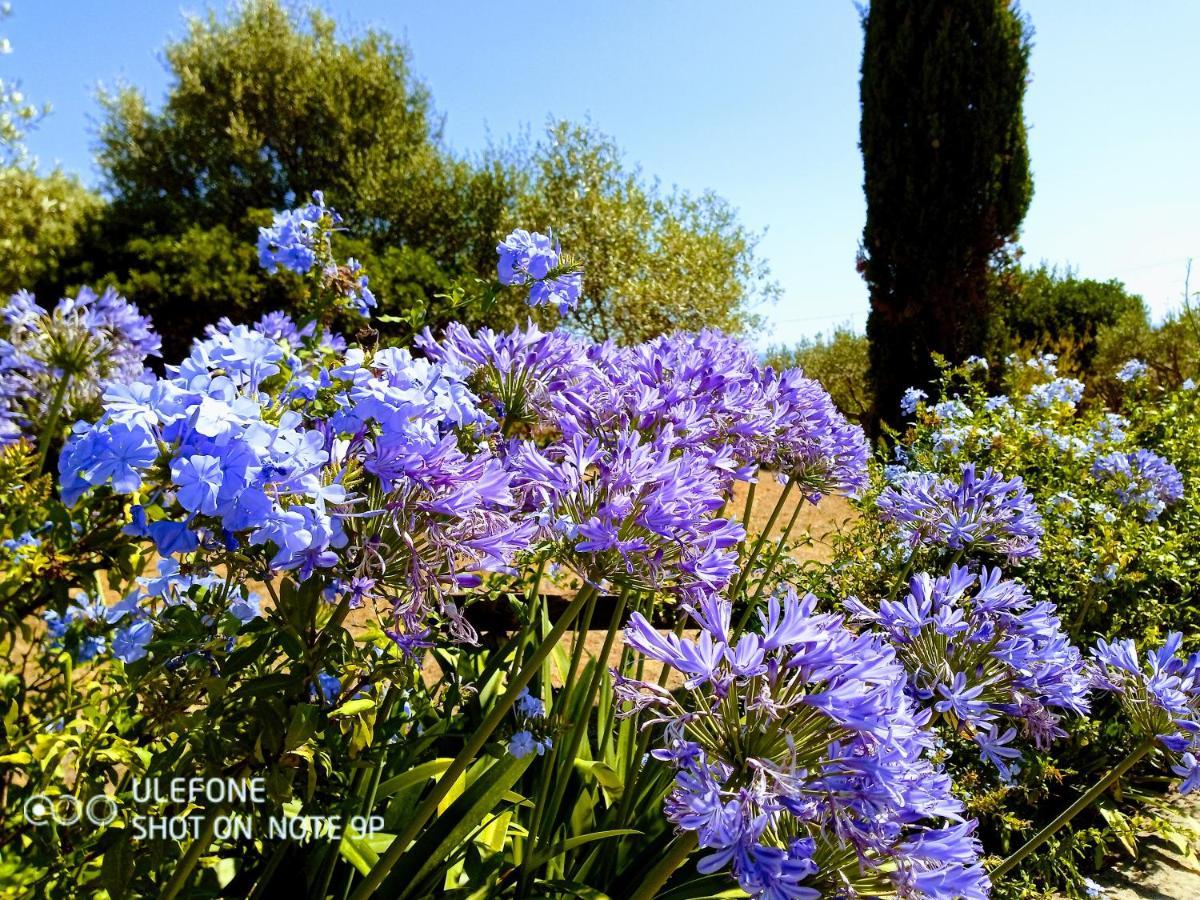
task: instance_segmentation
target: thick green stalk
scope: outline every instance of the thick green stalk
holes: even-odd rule
[[[996,868],[988,873],[990,879],[994,882],[1009,872],[1027,856],[1042,845],[1059,829],[1080,812],[1096,801],[1101,795],[1149,752],[1155,747],[1156,739],[1150,738],[1145,740],[1123,760],[1058,816],[1043,828],[1021,847],[1007,858]]]
[[[472,734],[462,749],[441,777],[434,785],[429,795],[409,819],[404,829],[390,844],[377,863],[352,895],[352,900],[365,900],[380,886],[387,874],[395,865],[450,791],[457,780],[466,770],[515,703],[518,697],[585,605],[590,602],[598,588],[589,582],[575,597],[530,659],[525,664],[484,721]]]
[[[53,395],[45,424],[39,435],[38,441],[40,446],[37,468],[39,474],[44,470],[51,443],[56,437],[55,433],[58,425],[71,379],[70,374],[64,374],[60,379]]]
[[[697,836],[695,832],[689,831],[677,836],[668,848],[668,852],[664,856],[650,871],[636,891],[630,896],[630,900],[653,900],[675,871],[685,862],[687,858],[697,847]]]
[[[569,703],[577,671],[583,652],[599,592],[594,592],[577,623],[573,649],[568,672],[564,673],[564,686],[559,695],[562,701],[551,710],[551,716],[556,723],[561,720],[563,711]],[[529,832],[529,842],[524,857],[529,858],[535,855],[541,836],[541,827],[550,795],[550,779],[544,776],[540,780]],[[561,749],[560,744],[555,744],[542,770],[547,773],[555,772]],[[522,872],[522,894],[527,886],[528,869]]]
[[[218,806],[211,809],[207,813],[201,833],[192,841],[176,869],[165,886],[160,896],[164,900],[173,900],[187,885],[200,859],[212,842],[217,818],[223,814],[223,807]]]
[[[789,479],[778,499],[765,526],[757,538],[748,557],[740,563],[740,570],[733,586],[729,593],[730,599],[735,598],[745,583],[767,537],[774,526],[795,484],[794,479]],[[748,528],[748,514],[744,526]],[[739,550],[739,557],[743,555]]]
[[[765,567],[753,597],[747,603],[734,631],[734,635],[740,635],[745,629],[764,592],[770,578],[782,555],[787,541],[794,527],[800,512],[804,505],[804,499],[800,498]]]

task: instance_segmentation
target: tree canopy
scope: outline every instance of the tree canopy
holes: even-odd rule
[[[860,265],[871,292],[871,310],[867,329],[871,344],[871,368],[879,416],[895,419],[902,390],[913,383],[928,387],[933,376],[932,351],[956,361],[985,350],[990,325],[988,266],[1014,241],[1032,195],[1023,108],[1031,33],[1015,4],[1007,0],[911,3],[906,0],[872,0],[864,19],[865,40],[861,76],[861,134],[867,207]]]
[[[452,318],[502,327],[524,320],[529,310],[445,300],[477,294],[477,281],[495,275],[495,245],[513,226],[553,231],[585,269],[585,299],[567,325],[597,337],[633,342],[672,329],[714,325],[736,333],[754,324],[753,305],[774,295],[766,266],[755,253],[756,237],[739,223],[735,210],[715,195],[667,191],[626,163],[613,140],[592,127],[552,122],[544,139],[461,153],[447,146],[429,90],[412,71],[410,51],[402,42],[376,31],[344,34],[328,16],[266,0],[250,0],[227,15],[191,19],[186,36],[168,46],[163,57],[172,77],[162,106],[153,106],[135,86],[103,95],[97,154],[108,204],[94,211],[69,262],[38,284],[47,294],[85,282],[114,284],[160,323],[167,358],[181,354],[203,323],[223,314],[242,321],[288,303],[293,287],[260,271],[250,246],[272,211],[301,202],[316,188],[345,218],[344,249],[365,263],[390,330],[438,327]]]

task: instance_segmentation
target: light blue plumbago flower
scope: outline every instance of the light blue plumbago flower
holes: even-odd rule
[[[513,734],[507,746],[508,752],[516,758],[523,758],[534,752],[541,757],[553,745],[549,737],[535,738],[529,730],[521,730]]]
[[[940,418],[949,421],[957,421],[963,419],[971,419],[972,411],[968,405],[958,398],[952,398],[936,404],[932,407],[932,412]]]
[[[701,633],[695,639],[657,632],[646,619],[635,613],[625,633],[628,645],[649,658],[680,668],[688,678],[686,694],[613,674],[622,716],[647,711],[651,722],[665,725],[662,741],[652,755],[675,770],[674,788],[665,804],[666,815],[679,831],[695,832],[704,853],[697,866],[703,874],[728,869],[744,891],[756,898],[812,898],[837,895],[983,899],[988,889],[971,823],[960,821],[961,805],[950,793],[950,780],[929,761],[933,738],[924,728],[929,714],[915,710],[907,696],[905,673],[880,637],[850,631],[839,616],[817,613],[815,598],[790,591],[782,598],[772,597],[760,617],[761,631],[729,640],[727,601],[714,596],[706,614],[692,613]]]
[[[1058,725],[1060,712],[1086,713],[1090,680],[1079,650],[1070,643],[1050,602],[1034,603],[1019,582],[1003,580],[1000,568],[984,569],[977,575],[962,567],[952,566],[948,575],[935,578],[923,572],[911,578],[909,594],[901,600],[883,600],[875,611],[853,597],[845,605],[857,619],[882,629],[908,673],[908,685],[914,700],[941,715],[950,725],[979,744],[982,758],[995,764],[1005,781],[1015,769],[1005,761],[1020,758],[1020,752],[1006,746],[1016,734],[1009,729],[1014,724],[1042,750],[1055,738],[1066,734]]]
[[[1148,366],[1141,360],[1135,358],[1127,361],[1117,372],[1115,376],[1117,380],[1126,383],[1138,381],[1145,377],[1148,371]]]
[[[914,387],[910,387],[905,390],[900,402],[900,411],[902,415],[911,415],[915,413],[921,401],[928,399],[928,394],[924,391]]]
[[[1008,396],[1002,395],[988,397],[984,404],[984,409],[989,412],[993,412],[1011,408],[1011,402]]]
[[[1027,399],[1033,406],[1041,408],[1050,408],[1060,404],[1072,408],[1081,400],[1084,389],[1083,383],[1075,379],[1065,378],[1057,378],[1051,381],[1033,386],[1027,395]]]
[[[1112,489],[1121,505],[1141,511],[1146,521],[1155,521],[1167,507],[1182,498],[1184,489],[1182,476],[1173,464],[1147,449],[1139,449],[1129,453],[1114,452],[1097,459],[1093,465],[1093,475]]]
[[[517,228],[497,245],[498,258],[497,271],[500,282],[506,286],[529,285],[529,306],[554,305],[562,315],[576,306],[582,294],[582,273],[578,271],[560,271],[563,258],[560,245],[550,236]]]
[[[916,473],[884,489],[877,502],[883,519],[899,526],[903,537],[911,545],[942,545],[954,550],[983,550],[1004,554],[1013,559],[1032,557],[1038,554],[1038,543],[1043,533],[1041,517],[1019,476],[1007,480],[990,468],[977,475],[974,463],[962,464],[960,479],[943,478],[930,473]]]
[[[517,724],[517,728],[512,735],[507,745],[508,752],[519,759],[535,752],[540,756],[553,747],[552,739],[544,733],[544,723],[545,709],[542,700],[530,694],[527,688],[519,694],[513,709]]]
[[[140,619],[119,630],[112,640],[112,651],[114,656],[126,663],[131,663],[144,658],[147,654],[147,646],[154,634],[154,625],[149,619]]]
[[[1173,756],[1172,770],[1185,779],[1180,786],[1180,793],[1188,793],[1200,786],[1200,764],[1196,761],[1200,750],[1200,653],[1181,654],[1182,636],[1179,632],[1171,632],[1161,647],[1148,651],[1140,658],[1133,640],[1107,641],[1100,639],[1091,653],[1094,661],[1093,680],[1096,688],[1114,693],[1142,739],[1153,739]]]

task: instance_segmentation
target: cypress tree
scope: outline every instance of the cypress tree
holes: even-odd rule
[[[954,362],[984,350],[989,325],[988,268],[1014,240],[1033,194],[1022,108],[1027,79],[1031,30],[1014,3],[1001,0],[872,0],[863,20],[865,36],[860,85],[862,109],[860,135],[864,163],[867,215],[859,266],[869,287],[871,307],[868,322],[871,379],[876,399],[875,420],[897,421],[899,398],[907,385],[927,386],[936,372],[930,354],[936,351]]]

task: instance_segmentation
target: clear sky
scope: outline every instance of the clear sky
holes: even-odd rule
[[[530,0],[516,7],[457,0],[348,0],[321,5],[349,26],[375,26],[405,37],[445,119],[447,139],[456,149],[471,150],[525,128],[540,129],[549,118],[584,118],[610,134],[647,173],[691,191],[714,189],[738,207],[744,224],[765,234],[760,246],[784,292],[778,303],[765,310],[771,324],[763,340],[789,342],[845,321],[862,328],[868,299],[853,264],[865,212],[857,138],[860,29],[857,10],[850,0],[757,0],[749,5],[717,0],[608,0],[602,3],[548,3]],[[1193,290],[1200,286],[1200,71],[1196,64],[1200,3],[1193,0],[1024,0],[1036,32],[1026,109],[1036,192],[1021,236],[1027,260],[1074,266],[1085,277],[1122,279],[1159,314],[1178,305],[1188,256],[1198,257]],[[90,152],[96,121],[95,87],[126,81],[161,99],[168,80],[159,55],[166,40],[184,33],[183,15],[205,9],[205,0],[15,0],[13,15],[3,26],[14,52],[0,59],[0,78],[17,74],[29,99],[51,102],[55,110],[29,141],[44,166],[57,161],[96,184]]]

